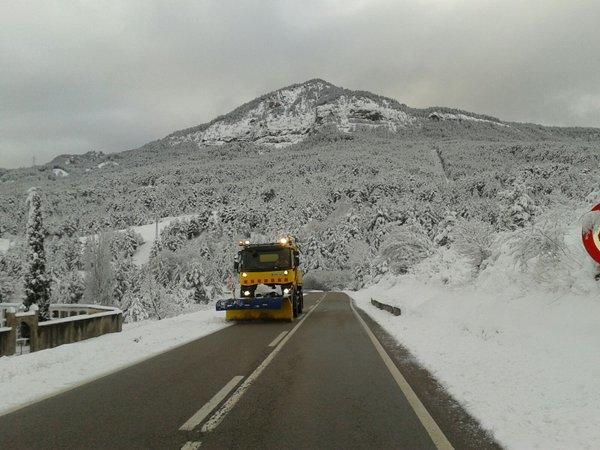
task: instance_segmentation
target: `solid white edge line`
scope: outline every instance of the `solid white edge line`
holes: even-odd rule
[[[394,363],[381,344],[360,315],[355,309],[353,299],[349,296],[351,307],[355,315],[365,330],[368,336],[394,379],[411,406],[418,418],[421,422],[435,445],[439,449],[448,450],[452,450],[453,447],[435,421],[421,402],[412,388]]]
[[[279,342],[288,332],[289,331],[283,331],[267,346],[271,347],[275,347]]]
[[[253,372],[244,381],[228,399],[213,415],[203,426],[201,430],[204,433],[213,431],[223,420],[226,416],[233,408],[251,385],[260,375],[264,370],[273,360],[283,347],[291,338],[300,327],[317,308],[317,307],[328,293],[324,293],[313,307],[280,342],[277,346]]]
[[[187,441],[181,448],[181,450],[196,450],[201,446],[201,442],[199,441],[194,441],[196,442],[191,441]]]
[[[231,380],[186,422],[178,429],[182,431],[191,431],[199,425],[223,400],[239,383],[244,377],[242,376],[236,376]]]

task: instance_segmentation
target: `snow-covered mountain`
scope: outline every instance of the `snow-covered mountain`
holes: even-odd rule
[[[502,125],[497,119],[467,113],[455,114],[433,110],[421,110],[410,108],[398,101],[362,91],[354,91],[338,87],[321,79],[314,79],[303,83],[292,85],[264,95],[207,124],[175,132],[164,139],[171,145],[192,142],[202,145],[218,145],[235,141],[241,141],[281,147],[299,142],[311,133],[323,128],[332,126],[343,132],[354,132],[367,129],[380,128],[394,132],[404,128],[418,127],[425,121],[455,120],[481,122]]]

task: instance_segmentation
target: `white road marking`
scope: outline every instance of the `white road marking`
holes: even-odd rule
[[[201,337],[183,341],[172,347],[163,349],[157,353],[153,353],[145,356],[138,360],[136,360],[124,365],[116,367],[103,373],[86,378],[67,387],[45,395],[42,395],[34,399],[14,406],[5,410],[0,411],[0,417],[10,414],[24,408],[51,398],[57,397],[65,393],[100,379],[132,367],[151,359],[158,355],[176,350],[191,343],[221,331],[231,326],[235,326],[235,323],[227,323],[224,328],[217,328],[209,333]]]
[[[242,384],[238,388],[229,398],[213,415],[203,426],[201,432],[211,432],[221,423],[226,416],[233,408],[251,385],[260,375],[264,370],[273,360],[283,347],[317,307],[327,293],[323,294],[313,307],[297,324],[280,342],[277,346]]]
[[[278,335],[268,346],[271,347],[275,347],[284,336],[289,332],[286,331],[284,331]]]
[[[355,315],[367,333],[368,336],[394,379],[411,406],[431,438],[434,444],[438,449],[449,450],[453,450],[452,446],[442,431],[421,402],[411,387],[380,343],[354,307],[352,299],[350,299],[350,305]]]
[[[196,450],[201,446],[201,442],[197,441],[195,442],[189,441],[181,447],[181,450]]]
[[[242,376],[236,376],[230,381],[214,396],[184,424],[179,429],[183,431],[191,431],[203,421],[218,405],[239,383],[244,377]]]

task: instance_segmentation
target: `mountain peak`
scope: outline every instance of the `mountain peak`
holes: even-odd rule
[[[281,147],[300,142],[310,134],[324,127],[334,127],[343,132],[353,132],[380,128],[394,132],[404,128],[419,126],[423,121],[436,120],[453,120],[496,123],[467,113],[458,115],[447,112],[436,113],[432,110],[418,110],[409,108],[395,100],[363,91],[354,91],[337,86],[320,78],[314,78],[301,83],[290,85],[263,95],[208,123],[173,133],[165,138],[169,145],[178,145],[184,143],[195,143],[199,145],[218,145],[230,142],[251,142],[261,145]]]

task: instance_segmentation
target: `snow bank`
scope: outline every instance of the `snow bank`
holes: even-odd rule
[[[9,239],[5,238],[0,238],[0,253],[6,253],[10,247],[11,246],[11,242]]]
[[[508,254],[504,253],[473,282],[467,282],[464,268],[458,257],[445,265],[442,256],[437,263],[427,262],[430,271],[437,265],[437,276],[411,275],[382,281],[378,285],[350,294],[358,305],[412,352],[419,361],[507,448],[571,449],[597,448],[600,437],[600,359],[597,354],[600,341],[600,293],[588,265],[574,266],[573,273],[559,273],[547,265],[545,279],[536,278],[532,272],[521,271]],[[402,314],[398,318],[369,304],[370,297],[402,308]],[[576,229],[568,239],[574,245],[580,231]]]
[[[69,176],[69,173],[66,171],[62,169],[58,168],[54,168],[52,171],[53,175],[56,177],[65,177]]]
[[[145,321],[124,325],[123,332],[106,335],[85,341],[25,355],[0,358],[0,414],[21,405],[35,401],[136,363],[155,355],[204,336],[227,326],[223,313],[217,313],[212,308],[159,321]]]

